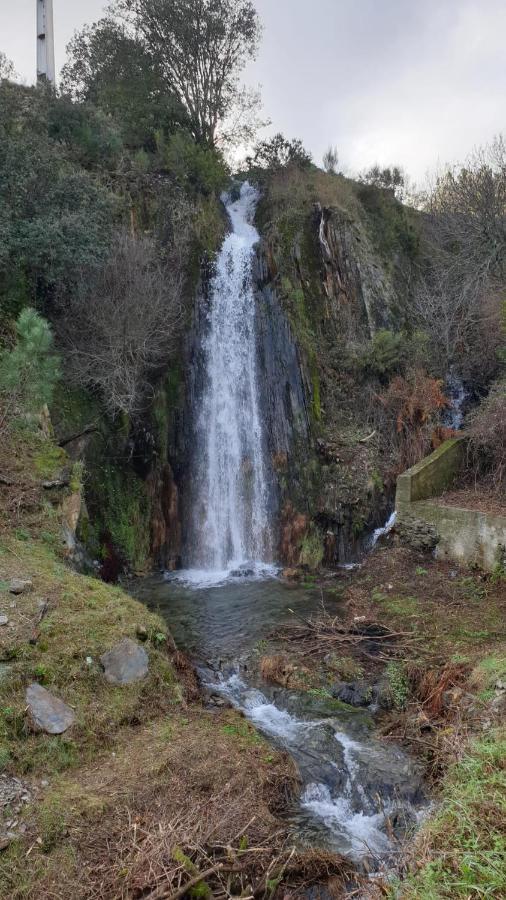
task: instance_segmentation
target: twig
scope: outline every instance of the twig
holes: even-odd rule
[[[202,881],[224,868],[224,863],[219,863],[196,875],[174,892],[167,891],[165,887],[161,886],[147,896],[144,900],[177,900],[185,895],[190,889],[198,884]]]

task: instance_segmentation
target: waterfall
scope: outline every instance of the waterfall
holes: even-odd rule
[[[259,399],[255,302],[252,275],[254,248],[260,237],[252,223],[258,197],[256,190],[245,181],[237,200],[227,196],[223,198],[232,225],[217,259],[215,274],[210,285],[208,310],[201,344],[202,367],[200,396],[196,397],[194,411],[193,488],[191,538],[188,556],[193,567],[200,570],[224,572],[271,561],[271,537],[269,523],[269,483],[264,431]]]

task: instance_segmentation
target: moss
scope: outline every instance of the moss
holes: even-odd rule
[[[70,571],[47,545],[33,541],[22,543],[9,538],[4,544],[8,552],[2,560],[2,570],[12,561],[16,568],[33,573],[34,594],[48,598],[49,611],[40,626],[40,638],[36,645],[26,643],[10,665],[10,679],[2,684],[2,713],[0,717],[0,737],[4,751],[8,753],[13,767],[19,772],[58,772],[72,768],[113,742],[116,732],[127,723],[145,720],[180,703],[181,695],[166,651],[167,641],[149,643],[150,669],[148,679],[135,684],[116,688],[105,682],[99,663],[100,656],[125,636],[135,640],[137,624],[142,623],[150,635],[166,634],[164,622],[120,589]],[[60,737],[28,733],[24,726],[24,687],[35,677],[75,710],[76,722],[71,731]],[[24,615],[24,604],[33,603],[32,593],[19,598],[17,608]]]
[[[50,479],[55,477],[61,470],[67,460],[67,458],[64,450],[56,445],[51,440],[44,440],[39,442],[39,446],[33,457],[35,469],[38,475],[45,479]]]
[[[302,538],[300,553],[300,564],[314,571],[319,569],[324,557],[324,552],[323,539],[316,526],[312,526],[306,535]]]
[[[122,469],[106,464],[96,475],[96,482],[92,490],[100,499],[100,506],[94,506],[97,514],[94,526],[95,535],[103,533],[104,537],[110,536],[113,543],[119,550],[126,562],[137,571],[144,570],[149,559],[150,547],[150,504],[144,482],[131,471]]]

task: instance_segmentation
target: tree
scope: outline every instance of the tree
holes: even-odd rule
[[[271,138],[260,142],[255,146],[253,155],[246,158],[246,164],[251,168],[268,169],[274,171],[291,165],[301,168],[308,168],[312,161],[311,155],[305,150],[301,141],[297,139],[287,140],[280,132]]]
[[[20,314],[16,323],[16,342],[14,348],[0,352],[0,391],[4,394],[3,413],[0,417],[0,429],[14,415],[21,413],[31,415],[39,413],[44,405],[50,403],[55,385],[60,373],[58,357],[52,352],[53,336],[48,323],[34,309],[26,308]]]
[[[150,378],[162,370],[177,345],[181,312],[181,297],[184,269],[189,242],[188,209],[179,209],[174,226],[177,235],[172,252],[166,260],[161,259],[153,239],[146,236],[136,237],[126,230],[120,230],[115,235],[110,255],[103,267],[90,278],[83,277],[70,298],[65,301],[58,323],[58,334],[64,355],[68,376],[73,383],[99,393],[105,406],[113,416],[122,413],[135,418],[144,410],[150,394]]]
[[[428,260],[414,296],[414,311],[418,321],[431,334],[438,356],[447,367],[455,363],[470,372],[474,369],[484,381],[492,375],[497,365],[496,353],[501,339],[501,300],[506,289],[506,148],[503,138],[497,138],[489,147],[477,150],[463,166],[448,168],[438,177],[428,194],[425,210],[425,226],[428,249]]]
[[[0,51],[0,81],[5,79],[6,80],[12,79],[15,75],[14,66],[12,62],[4,53]]]
[[[403,192],[406,182],[406,176],[402,169],[398,166],[386,167],[382,169],[377,164],[358,175],[358,180],[364,184],[392,192],[396,198],[402,200]]]
[[[175,96],[186,113],[191,133],[198,143],[214,146],[219,137],[223,139],[226,120],[232,117],[238,100],[244,105],[244,92],[239,89],[238,76],[248,60],[255,56],[260,34],[259,19],[251,0],[114,0],[111,9],[113,14],[125,23],[129,35],[140,41],[143,49],[149,57],[153,69],[161,74],[167,89]]]
[[[155,149],[157,132],[171,133],[178,125],[186,123],[187,118],[185,110],[167,82],[142,41],[129,32],[125,24],[108,17],[77,33],[67,47],[69,58],[62,71],[61,90],[75,101],[91,103],[113,116],[121,127],[124,141],[129,148],[144,147],[149,150]]]
[[[339,160],[338,152],[337,147],[329,146],[323,157],[323,165],[326,172],[330,174],[337,174],[337,168]]]

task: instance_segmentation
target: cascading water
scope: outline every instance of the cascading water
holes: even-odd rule
[[[256,189],[245,181],[238,199],[223,198],[233,228],[225,240],[217,261],[215,274],[210,286],[208,315],[202,347],[203,355],[202,396],[196,400],[200,407],[194,414],[195,439],[193,472],[194,480],[190,560],[194,569],[222,573],[271,561],[271,542],[269,507],[269,484],[262,419],[259,404],[255,307],[252,277],[253,249],[260,238],[252,222],[258,197]]]

